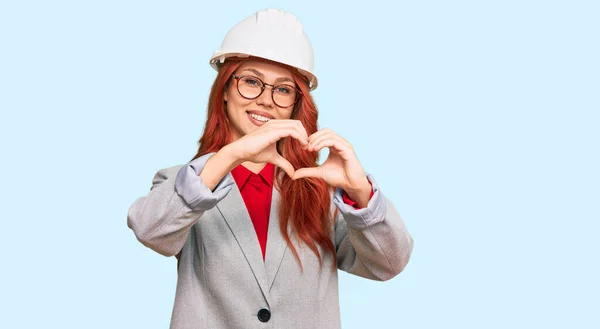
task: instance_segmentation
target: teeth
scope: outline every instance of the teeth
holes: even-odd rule
[[[262,116],[251,113],[249,113],[250,116],[255,119],[263,122],[266,122],[270,120],[271,119],[263,116]]]

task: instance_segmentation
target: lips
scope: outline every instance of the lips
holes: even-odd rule
[[[270,114],[266,112],[251,110],[246,112],[249,120],[256,126],[261,126],[267,122],[269,121],[262,121],[258,118],[254,118],[253,116],[259,116],[270,119],[271,120],[275,118]]]
[[[261,126],[267,122],[260,121],[253,118],[250,114],[250,112],[248,112],[247,115],[248,119],[256,126]]]
[[[258,111],[250,110],[251,111],[247,111],[247,113],[250,113],[258,115],[269,118],[270,119],[274,119],[274,117],[270,114],[262,111]]]

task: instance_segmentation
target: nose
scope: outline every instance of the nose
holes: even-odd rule
[[[274,88],[270,85],[265,85],[265,86],[261,95],[257,98],[256,97],[256,102],[258,105],[262,105],[268,107],[274,107],[274,103],[272,97],[272,89],[270,88]]]

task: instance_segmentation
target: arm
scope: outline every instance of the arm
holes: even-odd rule
[[[400,216],[391,202],[383,196],[372,176],[366,175],[373,188],[373,195],[366,208],[356,209],[343,202],[343,189],[336,189],[333,200],[340,212],[336,220],[335,229],[335,243],[338,260],[338,268],[352,274],[374,280],[384,281],[392,278],[401,272],[409,261],[413,246],[413,240],[406,228]]]
[[[306,145],[306,131],[299,120],[271,120],[252,132],[220,149],[217,153],[210,153],[196,159],[181,168],[173,167],[161,170],[156,175],[150,192],[147,196],[137,199],[128,211],[128,225],[134,232],[139,241],[148,247],[166,256],[177,255],[185,243],[190,229],[202,215],[206,211],[212,208],[225,197],[235,183],[230,173],[233,168],[245,161],[262,162],[269,162],[281,168],[292,177],[294,170],[293,166],[277,152],[276,142],[285,137],[292,137],[300,140],[302,145]]]
[[[139,241],[146,246],[165,256],[172,256],[177,254],[185,243],[190,229],[202,215],[206,211],[212,208],[225,197],[232,187],[234,180],[228,172],[224,177],[215,179],[212,175],[218,175],[222,169],[214,169],[222,164],[218,161],[212,161],[213,167],[206,163],[215,153],[210,153],[198,158],[183,166],[177,166],[159,170],[154,177],[151,189],[147,195],[136,200],[129,209],[127,222]],[[213,191],[203,183],[204,174],[208,174],[206,180],[218,182]],[[205,168],[207,173],[202,173]],[[214,160],[219,160],[216,156]]]

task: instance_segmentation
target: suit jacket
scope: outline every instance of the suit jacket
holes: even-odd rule
[[[264,262],[255,231],[238,188],[229,172],[212,191],[202,183],[199,174],[211,153],[198,158],[183,166],[177,166],[159,170],[155,175],[150,192],[133,203],[128,212],[128,224],[140,242],[162,255],[171,256],[179,254],[177,287],[171,322],[171,329],[197,328],[263,328],[308,329],[341,328],[340,320],[337,270],[332,270],[333,256],[326,254],[321,268],[317,257],[311,250],[294,239],[292,230],[287,228],[302,261],[303,271],[280,233],[277,205],[281,196],[274,187],[268,230],[266,257]],[[343,202],[341,188],[334,191],[330,210],[332,214],[336,207],[340,210],[330,234],[336,249],[338,269],[373,280],[388,280],[401,272],[409,260],[413,245],[413,241],[393,204],[383,196],[372,175],[366,175],[372,185],[374,193],[366,208],[357,210]]]

